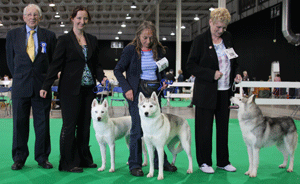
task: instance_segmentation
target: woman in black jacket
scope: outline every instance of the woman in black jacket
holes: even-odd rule
[[[45,97],[48,89],[50,89],[59,71],[61,71],[60,80],[58,88],[60,98],[63,124],[60,137],[60,157],[59,170],[61,171],[76,172],[83,172],[83,167],[96,168],[97,166],[93,161],[89,146],[91,117],[91,104],[95,96],[93,88],[96,84],[95,80],[102,81],[104,74],[100,61],[99,53],[98,42],[96,37],[84,32],[84,29],[89,20],[91,19],[88,11],[85,7],[79,6],[72,11],[71,20],[73,23],[73,29],[67,34],[60,36],[54,53],[54,57],[47,74],[47,77],[40,92],[40,97]]]
[[[141,91],[146,97],[150,97],[152,91],[158,92],[159,85],[154,84],[162,80],[162,72],[159,72],[156,62],[162,58],[162,54],[165,52],[165,48],[158,40],[156,36],[156,30],[154,24],[148,21],[144,21],[138,28],[134,40],[129,45],[124,48],[122,55],[114,70],[114,74],[119,82],[124,92],[124,97],[126,98],[129,105],[129,111],[132,118],[132,126],[130,136],[130,148],[129,165],[130,173],[134,176],[143,176],[144,174],[142,170],[142,149],[141,138],[143,135],[139,113],[138,104],[138,96]],[[164,160],[164,170],[173,172],[177,170],[177,168],[169,163],[165,153]],[[158,168],[158,163],[157,152],[155,155],[155,168]],[[164,83],[161,90],[165,89],[168,86]],[[153,83],[152,87],[147,86],[147,83]],[[122,73],[126,71],[126,78]]]
[[[209,23],[210,27],[207,31],[195,38],[192,45],[186,67],[188,72],[195,75],[196,79],[194,84],[193,97],[193,104],[196,105],[195,122],[196,153],[198,165],[203,172],[208,173],[215,173],[212,167],[211,151],[212,153],[212,132],[214,115],[216,119],[217,134],[217,166],[222,169],[229,171],[235,171],[236,169],[229,163],[228,142],[228,135],[229,107],[230,103],[229,99],[232,94],[231,87],[235,78],[236,81],[241,80],[241,76],[238,72],[238,64],[235,58],[230,59],[225,53],[225,50],[233,47],[231,34],[225,31],[230,20],[230,14],[226,8],[218,8],[211,12]]]

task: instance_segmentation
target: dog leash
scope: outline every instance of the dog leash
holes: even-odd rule
[[[236,82],[234,80],[232,87],[232,91],[235,92],[236,90]]]
[[[98,93],[104,91],[109,91],[108,83],[107,82],[105,87],[104,88],[101,84],[101,83],[97,85],[93,88],[92,92],[93,90],[94,93]],[[103,100],[103,94],[101,94],[100,102],[104,101]]]
[[[101,83],[97,85],[93,88],[93,92],[96,93],[104,91],[109,91],[108,86],[108,85],[107,83],[105,87],[104,88],[101,84]]]
[[[237,109],[240,107],[236,105],[235,104],[234,106],[232,102],[228,108],[231,109]],[[234,81],[232,85],[232,92],[235,92],[236,90],[236,82]]]
[[[160,87],[157,89],[159,92],[157,96],[159,96],[162,91],[161,89],[163,86],[164,81],[166,84],[171,85],[173,84],[173,81],[172,80],[168,80],[162,79],[160,83]]]

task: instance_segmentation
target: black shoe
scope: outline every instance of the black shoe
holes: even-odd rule
[[[83,171],[84,170],[80,167],[73,167],[72,169],[66,170],[60,170],[63,171],[76,173],[82,173]]]
[[[164,166],[164,171],[174,172],[177,171],[177,167],[173,165],[169,164],[170,165]],[[158,167],[155,167],[156,170],[158,170]]]
[[[186,107],[192,108],[194,106],[191,104],[188,106]]]
[[[131,170],[130,171],[131,175],[136,176],[144,176],[144,174],[141,168],[135,168]]]
[[[169,164],[171,165],[164,166],[164,171],[174,172],[177,171],[177,167],[173,165]]]
[[[45,162],[38,163],[38,165],[46,169],[50,169],[54,167],[53,166],[49,161],[43,161]]]
[[[97,164],[93,163],[92,164],[86,165],[80,165],[80,167],[85,168],[97,168]]]
[[[21,170],[24,165],[24,163],[22,162],[17,161],[15,162],[14,163],[11,167],[12,170]]]

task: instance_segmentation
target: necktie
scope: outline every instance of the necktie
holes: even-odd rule
[[[27,48],[27,52],[29,56],[32,61],[33,62],[35,58],[35,53],[34,55],[35,51],[35,47],[34,44],[33,33],[35,33],[34,29],[33,31],[32,29],[30,32],[30,35],[28,39]]]

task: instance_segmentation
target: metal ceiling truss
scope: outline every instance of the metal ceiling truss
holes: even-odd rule
[[[43,17],[40,26],[46,28],[55,32],[58,36],[62,34],[64,30],[69,30],[72,28],[72,24],[70,20],[70,16],[74,7],[81,5],[87,7],[92,18],[88,26],[88,30],[90,30],[97,35],[104,34],[100,31],[110,29],[110,33],[106,39],[115,39],[111,35],[116,35],[119,29],[125,30],[126,29],[132,30],[132,33],[128,33],[128,35],[134,35],[135,29],[142,21],[149,20],[155,23],[155,13],[156,5],[159,4],[159,11],[160,31],[169,29],[169,31],[175,30],[176,24],[176,0],[0,0],[0,21],[4,26],[0,28],[0,38],[5,38],[6,32],[14,28],[24,25],[23,16],[23,10],[28,4],[32,3],[36,4],[41,8]],[[187,31],[183,31],[183,36],[190,40],[190,36],[184,34],[190,34],[191,23],[195,23],[194,18],[196,14],[200,17],[209,14],[209,7],[218,7],[218,0],[182,0],[181,4],[182,6],[182,24],[186,26]],[[131,36],[120,35],[125,39],[131,39]],[[133,3],[138,7],[132,10],[131,6]],[[121,24],[126,23],[126,28],[121,28]],[[60,18],[55,18],[56,13],[60,15]],[[54,7],[49,6],[50,3],[55,3]],[[98,39],[102,38],[106,35],[102,35],[97,37]],[[129,15],[132,19],[125,19]],[[61,24],[65,24],[62,29]],[[168,36],[168,32],[164,36]]]

